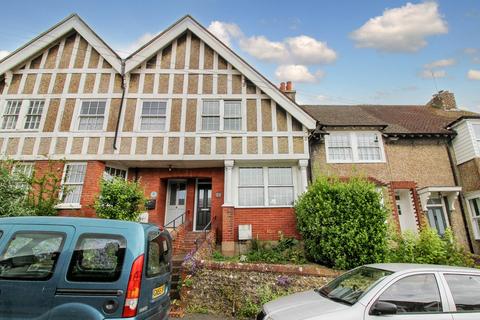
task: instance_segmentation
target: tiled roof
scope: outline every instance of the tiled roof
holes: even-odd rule
[[[462,116],[471,115],[476,115],[475,113],[463,110],[459,110],[449,111],[421,105],[313,105],[305,105],[301,107],[314,118],[323,126],[343,126],[347,127],[352,126],[372,126],[384,127],[383,132],[387,134],[450,134],[453,132],[445,128],[448,124]]]

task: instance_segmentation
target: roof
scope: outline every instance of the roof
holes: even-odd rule
[[[475,272],[480,273],[479,269],[463,267],[450,266],[442,265],[422,264],[400,263],[379,263],[375,264],[370,264],[365,266],[389,271],[394,272],[419,271],[427,271],[425,270],[444,272],[452,271],[469,272]]]
[[[151,227],[151,224],[147,224],[135,222],[127,221],[104,219],[93,218],[71,217],[62,217],[23,216],[19,217],[10,217],[0,218],[0,224],[26,224],[49,225],[70,225],[79,226],[77,225],[87,226],[115,228],[126,229],[137,228],[141,226],[145,229]]]
[[[21,63],[27,60],[57,41],[62,37],[68,34],[73,30],[77,31],[93,48],[95,48],[104,59],[110,63],[117,72],[122,72],[121,59],[115,51],[107,45],[105,41],[98,36],[77,14],[71,14],[66,18],[33,39],[4,58],[0,60],[0,75],[6,72]]]
[[[422,105],[306,105],[301,107],[319,122],[320,126],[331,127],[380,127],[385,134],[395,135],[398,134],[414,135],[423,134],[453,134],[453,131],[446,128],[448,124],[462,116],[475,115],[475,113],[462,110],[456,110],[448,111]]]
[[[480,114],[476,114],[474,115],[466,115],[462,116],[459,118],[455,120],[447,125],[447,128],[451,128],[458,124],[460,122],[464,120],[475,119],[477,120],[480,119]]]

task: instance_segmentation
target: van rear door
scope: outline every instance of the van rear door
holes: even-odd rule
[[[68,247],[75,231],[75,227],[67,226],[37,225],[33,226],[20,224],[12,227],[8,235],[4,234],[1,239],[3,243],[0,254],[0,314],[3,319],[25,319],[38,318],[47,319],[49,311],[52,305],[56,285],[61,270],[65,261],[65,255],[63,249]]]
[[[171,279],[171,265],[172,249],[171,238],[167,231],[161,231],[157,229],[150,229],[147,233],[148,241],[145,253],[145,270],[144,279],[142,283],[139,305],[139,314],[145,312],[150,316],[154,313],[159,319],[163,319],[168,310],[169,304],[169,295]]]
[[[68,262],[64,269],[63,275],[57,286],[53,307],[49,319],[90,320],[110,318],[120,318],[122,314],[129,275],[132,262],[137,252],[143,249],[134,249],[140,246],[133,237],[128,237],[129,230],[108,228],[79,226],[77,234],[72,244],[72,251]],[[127,246],[135,250],[127,249]]]

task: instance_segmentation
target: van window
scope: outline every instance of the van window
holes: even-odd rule
[[[18,232],[13,235],[8,244],[0,259],[0,278],[14,280],[46,280],[50,278],[54,272],[55,267],[62,248],[65,237],[64,233],[38,232]]]
[[[100,282],[112,282],[118,280],[120,276],[125,256],[126,241],[123,237],[115,235],[93,234],[84,234],[78,240],[69,268],[67,275],[67,280],[71,281]]]
[[[164,235],[162,235],[158,232],[150,232],[149,235],[148,251],[147,266],[147,277],[154,277],[163,274],[167,273],[169,270],[169,263],[171,250],[168,238]]]
[[[0,230],[0,240],[2,236],[3,235],[3,231]]]

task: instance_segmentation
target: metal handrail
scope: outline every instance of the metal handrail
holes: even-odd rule
[[[181,219],[181,223],[177,225],[179,226],[183,225],[185,223],[185,219],[186,215],[189,211],[190,210],[186,210],[184,213],[178,216],[169,222],[164,225],[165,228],[173,228],[173,230],[176,230],[177,226],[176,222],[180,217]]]
[[[212,223],[216,220],[216,216],[213,216],[209,223],[204,227],[201,231],[204,236],[204,237],[201,242],[199,242],[200,238],[197,238],[195,241],[195,242],[197,249],[205,240],[206,242],[207,234],[211,229],[209,229],[212,225]]]

